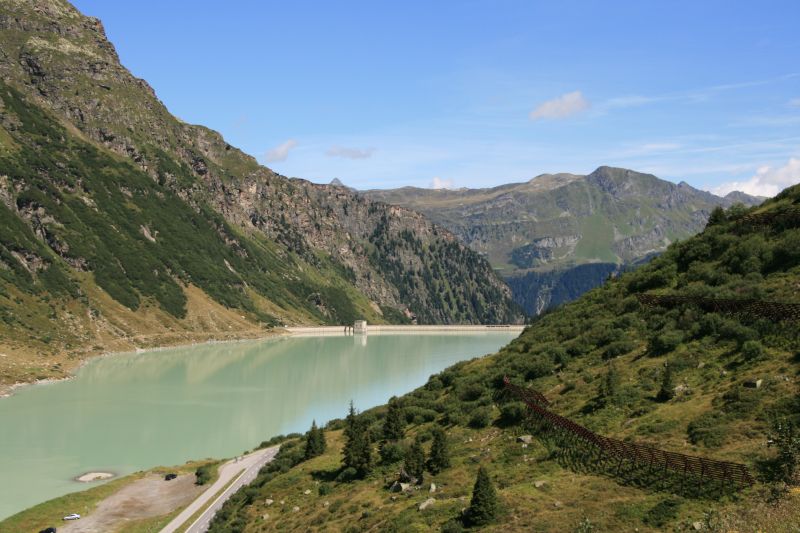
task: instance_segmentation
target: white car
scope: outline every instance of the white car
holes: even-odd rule
[[[63,520],[76,520],[81,518],[81,515],[76,513],[73,513],[63,517]]]

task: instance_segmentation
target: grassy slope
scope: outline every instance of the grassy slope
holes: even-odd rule
[[[395,498],[385,489],[395,477],[399,464],[380,466],[363,481],[340,483],[333,481],[339,470],[341,438],[337,431],[328,431],[329,449],[325,455],[276,474],[264,475],[244,499],[235,499],[213,531],[366,531],[370,530],[431,531],[457,515],[467,502],[478,464],[486,465],[496,483],[504,509],[502,518],[487,530],[572,531],[617,531],[688,530],[696,520],[718,531],[791,531],[791,524],[800,524],[800,495],[793,491],[778,505],[767,504],[765,484],[721,498],[716,493],[701,497],[671,494],[656,487],[638,487],[589,469],[571,466],[553,443],[537,442],[525,449],[513,437],[527,429],[500,416],[506,401],[494,396],[504,374],[544,392],[553,402],[552,410],[570,417],[600,433],[691,454],[746,463],[759,478],[763,475],[762,464],[774,453],[765,446],[770,419],[780,416],[798,420],[800,405],[797,382],[800,369],[800,341],[797,324],[777,325],[761,320],[706,313],[689,306],[669,310],[640,308],[634,294],[646,292],[797,302],[800,298],[800,228],[737,233],[734,220],[708,227],[703,234],[672,246],[654,262],[588,293],[577,301],[544,316],[497,355],[456,365],[431,378],[425,386],[401,398],[409,424],[407,439],[418,433],[427,437],[435,423],[446,427],[453,450],[453,468],[427,479],[442,487],[432,508],[420,513],[416,507],[430,495],[422,490]],[[676,397],[663,403],[655,400],[665,363],[672,365]],[[768,211],[800,203],[800,185],[754,211]],[[600,398],[599,389],[612,361],[620,382],[612,396]],[[480,429],[469,428],[471,417],[487,409],[494,424]],[[385,407],[365,412],[378,439]],[[754,339],[764,352],[748,361],[741,346]],[[757,390],[742,387],[747,378],[762,378],[764,384]],[[331,487],[329,495],[319,495],[318,481]],[[265,505],[266,497],[285,504]],[[548,482],[537,490],[534,480]]]

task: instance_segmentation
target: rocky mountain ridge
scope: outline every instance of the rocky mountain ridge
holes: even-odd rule
[[[515,289],[515,297],[529,312],[538,313],[546,307],[564,301],[550,298],[550,293],[564,289],[551,283],[578,265],[597,264],[600,270],[609,271],[609,267],[628,264],[661,252],[672,242],[688,237],[702,230],[714,206],[729,207],[739,201],[751,206],[762,200],[742,194],[732,193],[724,198],[697,189],[684,182],[674,184],[651,175],[620,168],[600,167],[589,175],[559,174],[544,174],[524,183],[509,184],[487,189],[433,190],[407,187],[393,190],[371,190],[364,193],[368,197],[414,209],[451,230],[467,245],[486,256],[495,268]]]

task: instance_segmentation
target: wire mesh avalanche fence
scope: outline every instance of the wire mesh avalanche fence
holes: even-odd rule
[[[800,304],[773,302],[745,299],[719,299],[685,296],[642,294],[635,295],[640,303],[648,307],[673,307],[686,304],[695,305],[708,312],[713,312],[748,315],[752,317],[766,318],[776,322],[791,320],[800,320]]]
[[[737,463],[710,459],[667,451],[641,444],[623,441],[599,435],[567,418],[554,413],[545,408],[550,404],[543,395],[535,390],[512,384],[507,376],[504,379],[504,388],[527,405],[531,415],[546,427],[562,434],[566,439],[567,446],[578,449],[580,454],[589,454],[592,460],[607,467],[606,470],[613,474],[620,475],[637,468],[642,468],[658,482],[665,481],[668,474],[679,478],[679,487],[675,490],[683,492],[685,483],[696,485],[702,489],[704,485],[716,485],[721,489],[736,490],[754,484],[754,479],[745,465]]]

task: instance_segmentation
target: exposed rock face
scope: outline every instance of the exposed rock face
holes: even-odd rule
[[[152,180],[153,190],[145,193],[163,198],[174,195],[216,227],[219,239],[240,258],[256,261],[251,249],[266,241],[282,266],[305,274],[341,291],[343,286],[354,286],[375,313],[371,320],[396,320],[414,313],[421,323],[516,322],[520,317],[508,290],[486,261],[468,249],[452,234],[415,212],[369,199],[339,184],[319,185],[278,175],[228,143],[216,132],[201,126],[186,124],[171,115],[148,84],[123,67],[99,20],[84,16],[64,0],[15,0],[5,3],[0,18],[0,79],[32,102],[54,114],[66,128],[67,133],[123,157]],[[11,174],[0,188],[0,199],[14,203],[14,211],[72,268],[91,269],[90,261],[73,253],[68,242],[59,240],[52,228],[62,223],[34,204],[19,206],[17,199],[31,184]],[[80,196],[88,206],[97,200],[87,178],[79,176],[75,182],[52,183],[53,190]],[[330,296],[327,301],[315,303],[312,312],[327,322],[346,315],[329,312],[338,303]],[[144,223],[135,231],[150,243],[161,245],[165,230]],[[16,117],[4,113],[2,127],[13,134]],[[274,301],[273,293],[261,295],[283,309],[297,304]],[[120,184],[120,192],[128,198],[141,193]],[[297,278],[286,273],[288,291]],[[242,291],[255,290],[253,283],[245,281]],[[275,265],[259,265],[265,272],[277,270]],[[242,271],[225,263],[232,274]]]
[[[601,167],[586,176],[567,174],[541,175],[526,183],[511,184],[489,189],[432,190],[407,187],[402,189],[365,191],[366,196],[415,209],[454,232],[464,243],[486,256],[511,285],[516,301],[529,312],[540,312],[547,307],[568,301],[603,281],[612,270],[602,265],[626,265],[661,252],[673,241],[693,235],[703,228],[712,209],[717,206],[729,206],[738,201],[752,206],[761,200],[739,193],[722,198],[696,189],[685,183],[676,184],[627,169]],[[561,278],[574,287],[582,287],[579,291],[558,289]],[[575,270],[582,265],[597,264],[596,268]],[[584,282],[576,279],[576,275],[588,274]]]

